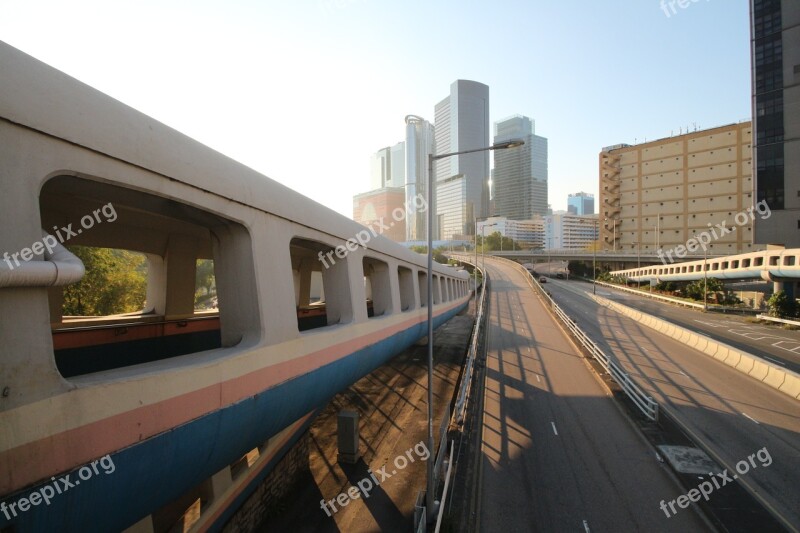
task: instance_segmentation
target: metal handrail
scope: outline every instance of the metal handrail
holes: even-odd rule
[[[483,278],[480,297],[476,301],[476,319],[469,347],[466,365],[460,389],[455,405],[453,417],[458,425],[463,422],[464,414],[471,388],[472,374],[477,351],[478,341],[480,337],[480,331],[483,324],[487,283],[488,277],[485,271],[474,265],[481,273]],[[470,262],[460,257],[457,258],[463,262]]]
[[[512,264],[517,268],[524,271],[532,288],[544,297],[562,323],[570,330],[575,337],[592,355],[621,388],[642,413],[649,419],[654,421],[658,419],[659,406],[655,400],[649,396],[632,380],[630,376],[619,367],[616,362],[607,355],[586,335],[541,286],[532,274],[518,263],[502,258],[495,258]]]
[[[451,404],[448,408],[451,416],[443,418],[440,428],[440,436],[438,448],[433,456],[434,464],[434,478],[433,487],[435,491],[438,487],[443,463],[447,465],[444,488],[438,514],[436,518],[435,531],[438,532],[442,522],[444,505],[450,485],[450,476],[452,471],[454,446],[450,447],[450,460],[445,463],[444,458],[450,441],[446,438],[447,428],[454,419],[459,425],[463,420],[464,412],[470,396],[472,376],[480,332],[483,323],[485,312],[486,290],[488,277],[485,271],[474,265],[476,269],[481,272],[483,279],[479,296],[476,286],[476,318],[472,334],[465,368],[459,392],[455,404]],[[424,533],[427,529],[427,521],[426,517],[429,511],[425,505],[425,499],[420,491],[415,508],[415,532]],[[456,255],[457,260],[471,264],[470,260]]]

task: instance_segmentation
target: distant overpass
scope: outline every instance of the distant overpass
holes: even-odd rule
[[[779,283],[800,281],[800,249],[770,250],[690,261],[672,264],[663,264],[613,271],[612,275],[623,276],[632,281],[656,283],[662,281],[693,281],[708,277],[731,280],[758,279]]]
[[[662,264],[662,259],[655,253],[637,253],[637,251],[615,251],[599,250],[595,253],[587,250],[554,249],[552,250],[496,251],[489,252],[485,255],[505,258],[519,261],[524,260],[543,261],[562,260],[573,261],[591,261],[596,258],[597,262],[610,263],[655,264]],[[709,254],[708,259],[726,257],[721,254]]]

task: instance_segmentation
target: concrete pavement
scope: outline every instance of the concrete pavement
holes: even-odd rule
[[[492,279],[482,439],[476,524],[478,531],[700,531],[706,530],[705,522],[689,508],[670,518],[659,508],[660,500],[679,492],[678,486],[652,450],[622,413],[586,364],[581,354],[568,339],[530,288],[521,273],[506,264],[487,259],[487,266]]]
[[[771,507],[796,529],[800,526],[800,489],[796,483],[800,472],[800,403],[704,354],[596,303],[588,297],[592,285],[573,281],[554,281],[545,286],[556,301],[607,354],[617,360],[642,388],[675,416],[692,435],[694,441],[712,451],[712,457],[733,473],[736,464],[762,448],[767,448],[773,462],[769,467],[754,469],[738,481],[747,484]],[[598,287],[598,295],[607,296],[609,292]]]

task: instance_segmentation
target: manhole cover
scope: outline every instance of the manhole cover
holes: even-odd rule
[[[670,464],[677,472],[687,474],[702,474],[706,475],[711,472],[718,471],[719,467],[705,452],[697,448],[692,447],[680,446],[661,445],[657,447]]]

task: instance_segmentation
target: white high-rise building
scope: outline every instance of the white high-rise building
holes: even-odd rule
[[[552,249],[589,250],[595,246],[599,236],[598,215],[579,216],[561,212],[544,217],[545,234],[545,248]]]
[[[427,212],[422,210],[411,212],[415,205],[421,204],[413,199],[420,195],[427,200],[428,168],[428,155],[434,152],[434,128],[432,124],[423,118],[414,115],[410,115],[405,118],[406,126],[405,157],[405,183],[407,204],[406,229],[406,241],[421,241],[427,239]],[[428,207],[435,213],[435,194],[432,199],[433,205]],[[434,218],[434,238],[438,235],[436,228],[436,218]]]
[[[437,184],[437,218],[442,224],[438,229],[438,237],[444,240],[459,239],[475,233],[474,221],[476,217],[482,218],[488,215],[489,197],[488,185],[490,156],[489,150],[442,159],[436,162],[435,173]],[[457,80],[450,86],[450,95],[435,105],[435,153],[440,154],[487,147],[490,145],[489,100],[489,87],[482,83],[466,80]],[[447,202],[438,201],[439,184],[446,184],[442,192],[447,194]],[[454,188],[454,180],[459,175],[465,182]],[[455,188],[462,192],[463,198],[454,201]]]
[[[380,149],[372,156],[371,163],[371,173],[370,190],[375,190],[390,187],[400,187],[404,185],[405,179],[405,143],[402,141],[393,146]]]

